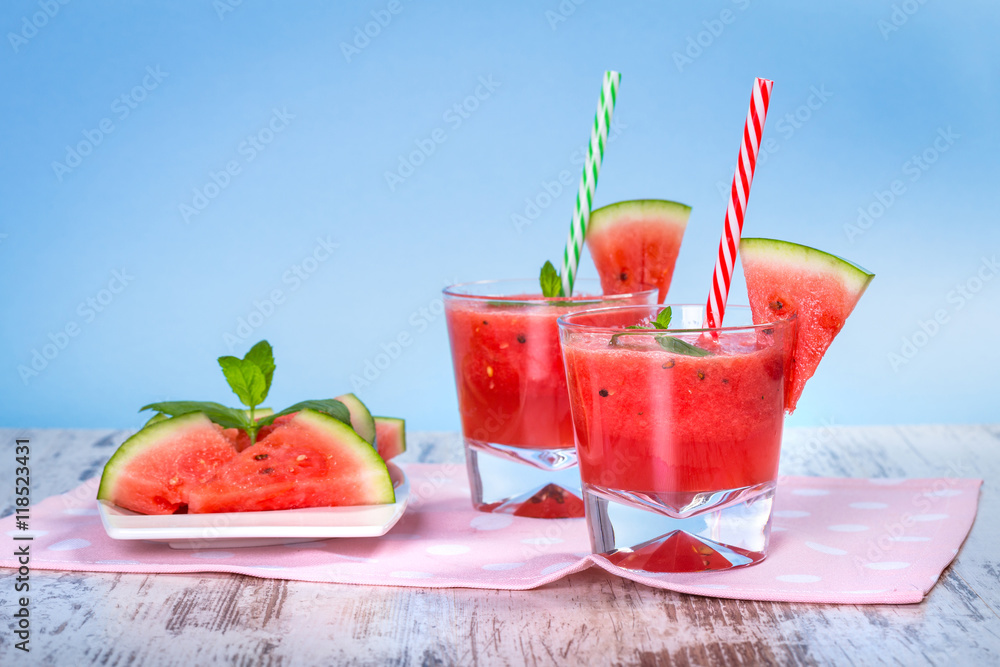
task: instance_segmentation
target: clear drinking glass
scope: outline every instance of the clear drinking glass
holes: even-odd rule
[[[583,517],[584,513],[566,380],[556,321],[559,316],[583,308],[615,304],[650,304],[657,293],[654,289],[632,294],[601,296],[598,281],[578,280],[573,298],[546,298],[539,293],[538,279],[489,281],[453,285],[443,291],[473,503],[478,510],[541,518]]]
[[[703,329],[704,307],[673,305],[671,329],[646,331],[625,328],[637,325],[651,326],[662,306],[633,306],[589,310],[561,316],[559,323],[577,443],[587,520],[593,549],[620,567],[647,573],[726,569],[754,564],[766,557],[783,426],[785,391],[796,324],[793,319],[753,326],[749,308],[729,306],[724,329]]]

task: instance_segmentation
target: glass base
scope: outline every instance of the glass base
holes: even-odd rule
[[[505,513],[534,518],[582,518],[585,514],[575,448],[529,449],[491,443],[465,438],[465,448],[473,505],[480,512]]]
[[[640,494],[586,485],[584,491],[587,518],[593,552],[602,554],[615,565],[639,573],[688,572],[727,569],[752,565],[765,559],[769,540],[771,512],[776,482],[772,481],[753,486],[710,492],[684,493]]]

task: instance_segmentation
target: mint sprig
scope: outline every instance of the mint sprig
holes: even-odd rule
[[[658,334],[653,337],[661,348],[669,352],[689,356],[699,357],[710,356],[712,352],[703,348],[693,345],[675,337],[664,334]],[[658,329],[663,330],[668,329],[672,319],[672,308],[668,305],[658,313],[650,328],[637,325],[631,325],[626,328],[630,330],[649,331]],[[636,335],[630,331],[611,335],[610,345],[616,345],[618,340],[621,336]]]
[[[276,366],[271,345],[265,339],[253,346],[242,359],[234,356],[225,356],[218,358],[218,362],[232,391],[250,411],[234,408],[210,401],[169,401],[153,403],[142,407],[139,411],[151,410],[173,417],[198,412],[205,414],[211,421],[225,428],[237,428],[246,432],[252,444],[255,444],[258,432],[262,427],[273,423],[276,418],[306,409],[310,409],[324,413],[350,426],[350,414],[346,406],[336,399],[309,400],[300,402],[258,421],[254,415],[255,409],[267,399]]]
[[[260,420],[257,424],[262,427],[271,424],[279,417],[298,412],[304,409],[310,409],[321,412],[351,426],[350,415],[348,408],[341,402],[335,399],[322,399],[318,400],[308,400],[297,403],[281,411]]]
[[[255,408],[265,400],[268,394],[275,367],[272,348],[265,339],[253,346],[243,359],[232,356],[224,356],[217,359],[232,390],[244,405],[250,409],[250,420],[253,421]],[[251,435],[251,441],[255,440]]]
[[[149,404],[140,408],[140,412],[150,410],[165,414],[171,417],[175,417],[196,412],[204,413],[210,420],[226,428],[235,428],[246,429],[249,420],[243,410],[228,407],[215,402],[203,401],[167,401]]]
[[[548,297],[560,297],[565,296],[560,275],[550,261],[546,261],[541,270],[540,275],[540,285],[543,296]]]

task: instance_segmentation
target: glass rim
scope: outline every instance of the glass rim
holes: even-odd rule
[[[598,304],[610,301],[625,300],[657,294],[658,288],[653,288],[618,294],[604,294],[578,295],[567,297],[546,297],[540,293],[537,278],[515,278],[511,279],[497,279],[465,282],[453,284],[442,289],[443,295],[450,298],[484,302],[488,301],[493,302],[498,301],[513,304],[545,305],[550,306],[568,305],[576,306],[589,303]],[[539,293],[526,295],[492,294],[474,294],[458,290],[467,289],[475,286],[504,285],[521,284],[534,284]],[[595,286],[601,288],[599,279],[594,278],[576,279],[575,285]]]
[[[557,324],[561,330],[595,334],[616,334],[647,335],[660,332],[683,333],[712,333],[743,332],[788,326],[797,321],[797,312],[787,318],[763,323],[720,327],[676,328],[661,329],[653,328],[633,330],[576,323],[568,320],[579,317],[632,309],[647,309],[651,312],[657,312],[667,307],[685,308],[690,307],[705,310],[705,304],[663,303],[665,304],[628,304],[580,310],[557,317]],[[728,305],[726,311],[736,310],[747,312],[751,310],[749,305]]]

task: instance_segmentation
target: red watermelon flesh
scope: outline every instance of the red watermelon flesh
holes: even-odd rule
[[[390,503],[395,502],[393,485],[384,462],[370,445],[348,426],[330,416],[311,410],[302,410],[218,470],[211,480],[190,492],[189,513],[204,513],[278,510],[311,507],[349,506]]]
[[[376,434],[375,441],[379,455],[386,461],[399,455],[406,451],[405,420],[400,418],[374,416],[374,421]]]
[[[146,514],[172,514],[183,510],[188,501],[191,489],[211,478],[217,470],[238,455],[234,445],[224,434],[222,428],[200,413],[193,413],[158,422],[143,429],[124,442],[105,467],[97,497],[129,510]]]
[[[745,238],[741,240],[739,252],[744,273],[754,322],[760,324],[797,316],[798,330],[786,391],[785,407],[789,414],[793,412],[807,381],[815,372],[820,361],[875,275],[842,258],[808,247],[788,242],[759,238]]]
[[[600,277],[604,294],[620,294],[655,288],[659,290],[659,302],[663,303],[669,288],[683,237],[691,210],[689,206],[675,202],[660,200],[634,200],[619,202],[594,211],[591,215],[586,237],[587,244]]]
[[[234,445],[239,453],[251,445],[249,437],[246,432],[241,429],[234,428],[224,429],[224,434]],[[285,415],[275,418],[273,422],[260,428],[257,434],[257,441],[262,440],[281,425],[289,421],[293,418],[294,414],[290,415]],[[262,419],[268,415],[262,415],[256,419]]]

